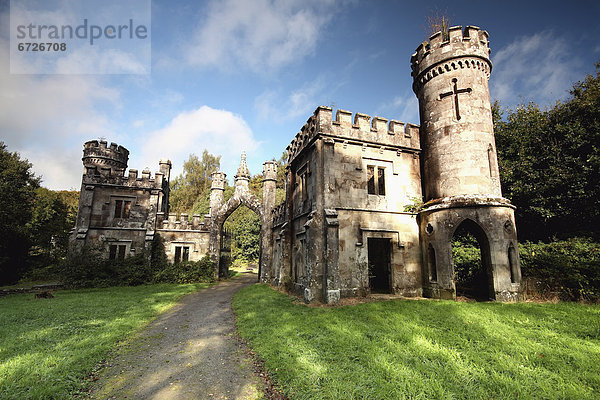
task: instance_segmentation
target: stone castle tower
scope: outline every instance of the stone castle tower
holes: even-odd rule
[[[425,206],[419,215],[419,225],[424,263],[424,293],[434,297],[453,297],[454,293],[451,241],[455,231],[462,224],[476,237],[482,250],[482,260],[487,271],[490,297],[500,300],[509,300],[519,294],[520,270],[516,253],[517,240],[514,219],[514,208],[501,194],[488,84],[492,67],[489,55],[490,51],[487,32],[469,25],[463,31],[460,26],[451,28],[446,33],[439,32],[418,47],[411,59],[414,91],[419,101],[422,154],[422,177]]]

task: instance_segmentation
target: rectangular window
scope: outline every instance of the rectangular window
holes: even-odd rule
[[[368,194],[376,195],[385,196],[385,167],[376,167],[371,165],[367,167],[367,186]]]
[[[123,260],[125,257],[126,249],[126,245],[122,244],[124,245],[110,245],[109,248],[109,260],[116,260],[114,259]]]
[[[385,181],[384,168],[380,167],[378,167],[378,194],[381,196],[385,196]]]
[[[189,255],[190,251],[189,250],[189,246],[176,246],[175,249],[175,257],[174,262],[176,263],[189,261]]]
[[[118,254],[118,258],[119,260],[123,260],[125,257],[126,245],[119,245]]]
[[[130,214],[131,205],[131,201],[119,200],[115,200],[115,210],[114,217],[117,218],[129,218]]]
[[[109,260],[113,260],[116,259],[117,249],[117,245],[110,245],[109,248]]]
[[[374,171],[375,167],[373,166],[367,166],[367,182],[368,194],[376,194],[375,187],[375,176]]]
[[[176,246],[175,249],[175,257],[174,262],[177,263],[181,262],[182,248],[181,246]]]

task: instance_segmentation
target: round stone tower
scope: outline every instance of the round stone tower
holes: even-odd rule
[[[85,143],[82,160],[85,168],[85,174],[92,175],[99,173],[105,173],[109,175],[122,175],[127,167],[129,152],[126,148],[115,143],[110,143],[110,147],[106,141],[91,140]]]
[[[418,218],[419,222],[423,260],[423,280],[424,294],[432,297],[455,298],[457,291],[456,277],[453,265],[451,241],[459,226],[466,229],[476,237],[481,250],[482,279],[478,284],[487,299],[512,300],[520,297],[520,268],[518,258],[514,208],[501,194],[488,83],[492,67],[487,32],[469,25],[463,30],[460,26],[432,35],[429,41],[421,44],[411,58],[414,91],[419,101],[422,154],[422,174],[425,205]]]
[[[468,25],[463,32],[460,27],[453,27],[445,34],[439,32],[430,38],[430,42],[421,44],[412,58],[413,89],[419,100],[421,124],[421,142],[423,149],[423,171],[425,200],[461,195],[484,195],[501,196],[488,85],[492,66],[489,56],[490,50],[487,32]]]

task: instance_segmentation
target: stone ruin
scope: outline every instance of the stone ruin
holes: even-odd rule
[[[511,302],[522,297],[521,278],[514,208],[501,194],[488,84],[492,68],[487,32],[472,26],[450,28],[446,35],[439,32],[420,45],[411,58],[414,91],[419,100],[420,126],[342,110],[319,106],[288,147],[284,203],[275,206],[276,163],[268,160],[263,167],[263,197],[260,201],[247,189],[250,177],[244,154],[235,179],[235,194],[225,203],[223,199],[226,175],[221,172],[213,173],[209,215],[188,217],[168,213],[170,161],[161,161],[154,177],[145,169],[140,177],[132,168],[125,177],[129,152],[121,146],[91,140],[84,145],[84,171],[77,224],[72,240],[75,244],[102,243],[109,258],[121,258],[146,248],[157,234],[164,240],[168,258],[173,261],[197,260],[208,252],[216,264],[215,275],[225,276],[227,266],[221,261],[223,221],[240,205],[246,205],[261,218],[261,252],[259,280],[298,293],[307,302],[336,303],[341,298],[367,295],[374,292],[451,299],[457,295],[451,243],[458,228],[471,232],[478,241],[485,278],[481,283],[488,299]]]

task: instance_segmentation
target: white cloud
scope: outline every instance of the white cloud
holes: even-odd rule
[[[580,60],[573,55],[569,43],[564,39],[557,36],[551,31],[543,31],[528,37],[522,37],[501,49],[492,57],[493,69],[491,83],[491,97],[500,101],[503,106],[514,106],[521,102],[533,101],[540,105],[548,105],[566,96],[573,83],[582,74],[579,68]]]
[[[215,109],[207,106],[203,106],[197,109],[180,113],[163,128],[150,133],[146,138],[139,154],[132,154],[130,166],[141,169],[147,167],[153,171],[157,169],[159,160],[167,158],[173,161],[172,177],[182,172],[183,162],[188,159],[190,152],[199,155],[204,148],[214,155],[221,155],[221,168],[231,177],[237,168],[242,150],[251,151],[257,148],[259,144],[254,138],[252,131],[242,117],[229,111]]]
[[[246,67],[261,72],[264,68],[271,69],[285,65],[309,55],[313,52],[325,26],[333,17],[337,0],[295,0],[285,1],[263,0],[213,0],[208,6],[205,15],[186,50],[187,61],[193,65],[203,67],[207,66],[222,69]]]
[[[257,111],[260,118],[266,120],[283,121],[301,116],[308,115],[318,106],[318,99],[325,85],[322,79],[318,79],[308,85],[293,91],[287,96],[282,96],[279,92],[272,90],[267,90],[257,97],[254,102],[254,106]]]
[[[31,162],[36,173],[43,176],[43,185],[52,189],[79,188],[81,180],[81,154],[82,144],[86,141],[99,136],[116,136],[112,131],[112,123],[98,108],[98,104],[104,104],[113,107],[119,107],[120,95],[118,90],[104,86],[98,78],[91,76],[59,75],[50,76],[18,75],[11,74],[5,69],[0,71],[0,126],[1,138],[11,151],[17,151]],[[0,61],[7,67],[8,43],[0,38]]]

